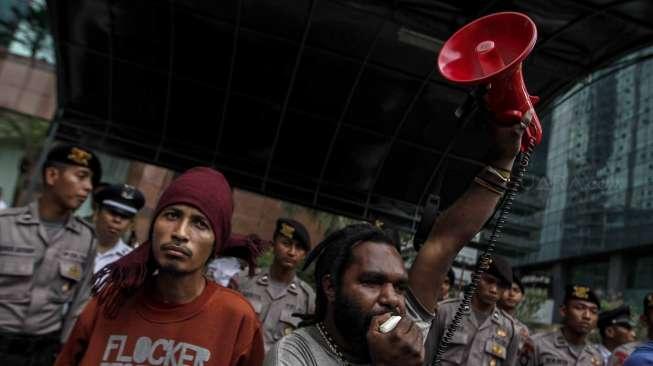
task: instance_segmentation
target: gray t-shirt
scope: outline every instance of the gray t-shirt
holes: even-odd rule
[[[41,219],[41,223],[44,227],[50,241],[55,241],[63,230],[66,224],[67,220],[59,221],[48,221]]]
[[[341,365],[337,355],[335,355],[321,335],[316,326],[309,326],[297,330],[291,334],[284,337],[275,344],[268,352],[265,357],[264,366],[332,366]],[[408,315],[422,331],[423,340],[425,341],[433,319],[435,315],[424,308],[417,300],[409,290],[406,297],[406,306]],[[351,361],[349,357],[345,356],[347,360],[347,365],[356,366],[367,366],[370,364],[358,363]]]

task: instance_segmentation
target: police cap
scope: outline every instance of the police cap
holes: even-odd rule
[[[89,150],[76,145],[67,144],[63,144],[53,147],[48,153],[45,161],[44,168],[52,165],[55,163],[71,165],[84,167],[90,169],[93,174],[92,178],[92,182],[95,187],[100,182],[102,175],[102,171],[100,162],[96,154]]]
[[[310,237],[307,230],[302,224],[297,221],[291,219],[285,218],[279,218],[276,223],[275,236],[280,235],[292,240],[295,240],[302,245],[308,252],[311,248]]]
[[[125,184],[113,184],[105,187],[96,194],[94,196],[94,200],[100,207],[105,208],[122,216],[130,218],[136,215],[136,213],[145,205],[145,198],[142,192],[135,187]]]
[[[573,285],[567,285],[565,289],[565,295],[564,302],[566,303],[570,300],[579,300],[591,302],[595,304],[600,308],[600,301],[598,297],[595,293],[590,287],[582,285],[575,284]]]
[[[598,328],[602,330],[611,325],[622,325],[626,326],[630,328],[633,326],[630,319],[631,312],[628,306],[623,305],[614,309],[604,311],[599,314],[598,323]]]
[[[499,281],[500,285],[505,288],[510,288],[513,278],[513,273],[512,268],[508,261],[504,258],[500,256],[494,255],[490,257],[490,261],[489,266],[485,271],[485,273],[495,276]]]

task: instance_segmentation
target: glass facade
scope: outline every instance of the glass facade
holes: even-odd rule
[[[538,250],[520,258],[520,264],[542,263],[653,244],[653,58],[653,47],[636,52],[618,61],[610,67],[594,73],[565,95],[558,98],[543,120],[544,127],[549,132],[546,165],[546,177],[537,188],[548,190]]]

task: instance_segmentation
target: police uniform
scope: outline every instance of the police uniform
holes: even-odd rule
[[[110,249],[103,253],[97,253],[95,258],[94,267],[93,273],[96,273],[107,265],[116,261],[128,254],[134,249],[128,245],[121,239],[119,239],[118,243]]]
[[[39,204],[37,200],[27,206],[8,209],[0,212],[0,360],[2,364],[21,364],[30,360],[38,364],[46,364],[67,332],[71,329],[90,293],[90,281],[95,253],[95,238],[93,230],[86,221],[71,215],[54,236],[50,236],[39,216]],[[60,163],[90,167],[96,180],[100,178],[99,163],[94,155],[78,147],[62,146],[52,150],[48,155],[47,164]],[[35,359],[43,355],[40,361]]]
[[[604,311],[599,314],[598,325],[599,330],[603,333],[608,326],[620,326],[631,330],[633,326],[630,320],[630,308],[625,305],[613,309]],[[596,347],[603,357],[604,364],[608,364],[612,352],[602,344],[597,344]]]
[[[594,346],[587,344],[580,353],[576,354],[560,330],[538,334],[531,337],[532,341],[532,354],[521,359],[519,363],[523,365],[544,366],[554,365],[603,366],[603,359],[600,353]]]
[[[622,366],[627,358],[632,354],[635,349],[644,343],[638,341],[625,344],[614,349],[610,357],[607,366]],[[653,307],[653,293],[648,293],[644,298],[643,303],[643,307],[645,313],[649,308]]]
[[[520,350],[523,345],[525,340],[530,337],[530,331],[528,327],[520,321],[518,319],[514,318],[516,325],[517,331],[520,336],[521,340],[520,345]],[[524,297],[525,295],[525,289],[522,283],[520,278],[517,273],[513,273],[513,283],[517,284]]]
[[[315,292],[310,286],[296,276],[282,291],[275,291],[269,272],[266,270],[252,277],[241,277],[238,283],[240,292],[249,300],[263,325],[264,331],[264,341],[266,351],[277,341],[297,328],[302,320],[297,314],[313,314],[315,310]],[[283,235],[293,240],[297,240],[310,249],[310,240],[306,229],[299,223],[293,220],[285,219],[279,219],[274,235]]]
[[[96,194],[94,196],[95,203],[102,209],[108,210],[127,219],[132,219],[145,204],[145,198],[142,192],[133,186],[125,184],[108,185]],[[117,243],[110,249],[103,253],[97,253],[95,260],[94,273],[96,273],[102,268],[128,254],[133,249],[120,238]]]
[[[636,348],[642,345],[642,342],[638,341],[634,342],[631,342],[620,346],[614,349],[608,360],[607,366],[623,366],[626,360],[633,352]]]
[[[263,324],[265,347],[267,351],[274,343],[297,328],[302,320],[293,314],[314,314],[315,298],[314,290],[306,283],[296,276],[285,290],[276,296],[267,288],[270,284],[270,277],[267,270],[255,276],[238,282],[240,291],[250,302]]]
[[[514,365],[517,359],[519,345],[521,338],[514,319],[496,306],[480,324],[474,310],[469,307],[465,309],[460,326],[451,339],[447,348],[441,358],[441,365],[499,366],[504,365]],[[462,302],[462,299],[451,299],[439,302],[436,317],[432,325],[426,342],[427,360],[432,360],[438,347]],[[507,262],[499,257],[494,257],[486,273],[497,277],[506,286],[510,285],[512,278],[512,270]]]
[[[519,365],[539,366],[560,365],[593,366],[604,366],[604,361],[602,355],[594,345],[586,343],[580,351],[570,345],[561,330],[558,330],[549,332],[538,334],[531,337],[531,342],[528,342],[520,352]],[[598,298],[590,288],[586,286],[575,285],[566,287],[565,303],[571,299],[577,299],[594,303],[600,307],[600,302]]]

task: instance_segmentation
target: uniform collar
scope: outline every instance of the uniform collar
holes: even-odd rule
[[[562,334],[562,329],[557,329],[554,341],[554,345],[557,347],[564,348],[570,348],[571,346],[566,339],[563,333]],[[589,345],[587,341],[585,341],[584,347],[582,352],[580,353],[586,352],[593,356],[594,356],[590,350],[592,348],[587,346],[589,346]]]
[[[28,225],[37,225],[41,223],[40,219],[39,212],[38,200],[33,201],[35,202],[30,203],[24,213],[19,216],[17,220],[18,223]],[[82,224],[78,222],[72,213],[68,217],[66,222],[64,226],[68,229],[72,230],[76,233],[80,233],[81,229],[80,227]]]
[[[557,347],[569,347],[569,344],[566,339],[560,328],[556,332],[554,341],[554,345]]]
[[[488,326],[492,323],[493,323],[499,326],[502,326],[501,317],[502,319],[500,311],[496,305],[492,311],[491,311],[489,315],[482,324],[479,325],[479,330],[480,330]]]
[[[115,255],[125,255],[130,252],[131,248],[120,238],[119,238],[118,242],[111,248],[102,254],[98,253],[98,257],[101,257]]]

